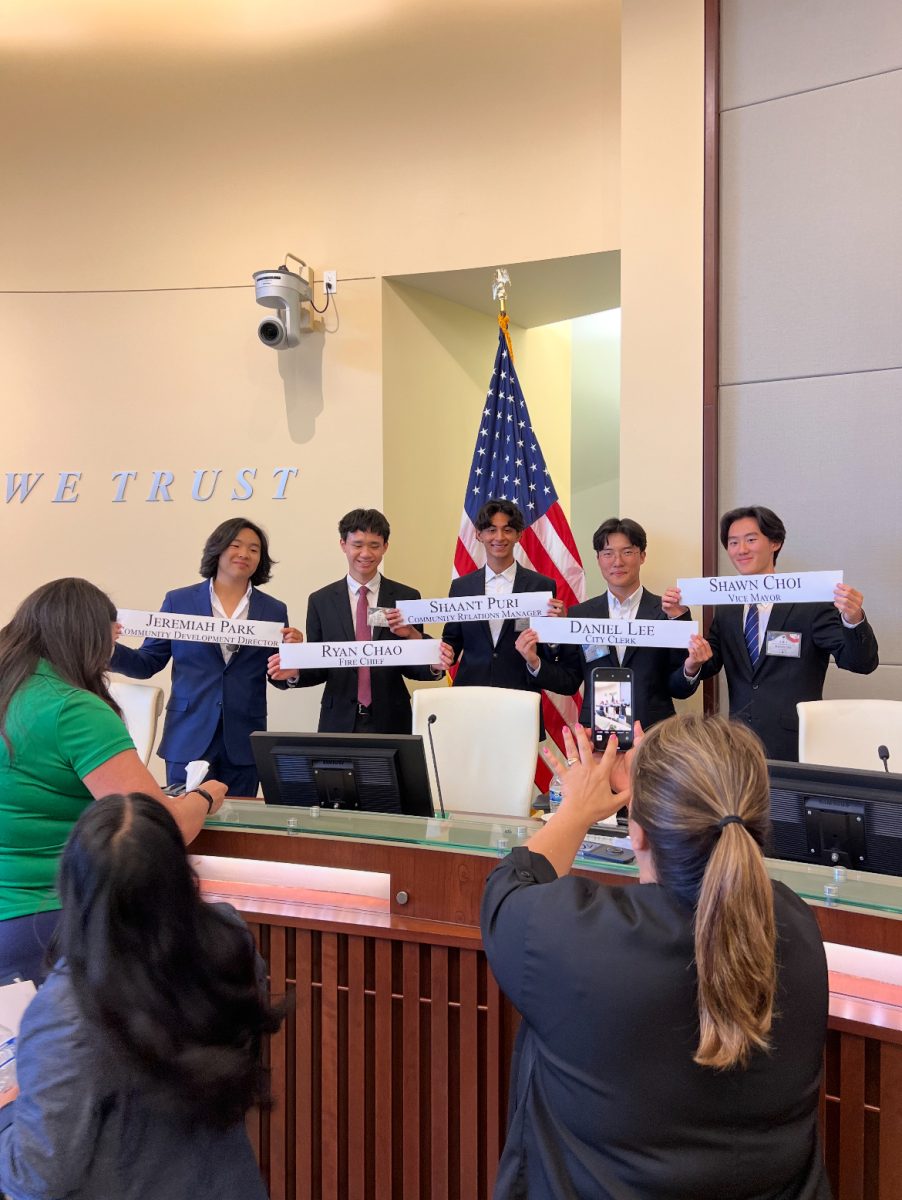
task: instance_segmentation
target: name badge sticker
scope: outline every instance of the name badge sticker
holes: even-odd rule
[[[521,633],[530,627],[530,619],[527,617],[519,617],[514,620],[514,630],[517,634]]]
[[[371,627],[389,627],[389,623],[386,614],[388,610],[384,607],[378,607],[368,606],[368,622]]]
[[[769,656],[792,658],[800,658],[802,635],[796,632],[780,631],[773,631],[767,630],[765,652]]]
[[[610,651],[610,646],[591,644],[583,644],[582,649],[587,663],[595,661],[596,659],[609,656]]]

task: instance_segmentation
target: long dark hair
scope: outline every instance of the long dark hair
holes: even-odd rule
[[[59,883],[62,911],[58,941],[82,1015],[100,1034],[99,1068],[125,1086],[138,1088],[151,1106],[220,1129],[239,1121],[253,1104],[269,1102],[261,1055],[262,1037],[277,1030],[283,1015],[263,997],[252,936],[235,915],[202,902],[178,827],[167,809],[152,797],[136,794],[107,796],[88,807],[75,826],[61,860]]]
[[[693,909],[700,1035],[695,1062],[719,1070],[747,1064],[753,1051],[768,1049],[776,991],[776,931],[772,885],[764,862],[763,847],[770,825],[769,781],[763,747],[749,727],[720,717],[676,716],[651,728],[639,747],[634,758],[630,815],[648,837],[658,883]]]
[[[112,624],[116,619],[116,609],[109,597],[92,583],[80,578],[61,578],[42,585],[22,601],[10,622],[0,630],[0,732],[12,757],[13,747],[7,726],[7,716],[13,695],[34,673],[40,659],[47,660],[67,683],[96,695],[119,714],[120,710],[110,695],[106,679],[112,653]]]
[[[250,529],[258,539],[260,544],[260,562],[250,581],[254,587],[269,581],[275,561],[271,558],[267,534],[258,524],[239,517],[223,521],[209,536],[205,544],[199,569],[202,577],[215,580],[219,564],[219,558],[243,529]]]

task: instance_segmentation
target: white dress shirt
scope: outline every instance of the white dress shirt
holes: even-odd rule
[[[609,612],[609,619],[620,621],[634,620],[644,591],[643,587],[640,585],[635,592],[621,602],[611,590],[607,591]],[[616,646],[609,646],[611,657],[621,663],[621,648]]]
[[[502,572],[494,573],[486,564],[485,571],[485,595],[505,596],[513,593],[517,565],[516,561]],[[504,619],[492,619],[488,621],[493,643],[496,646],[504,624]]]
[[[231,615],[227,614],[224,610],[215,591],[212,578],[210,584],[210,594],[212,615],[228,620],[239,621],[246,617],[253,588],[250,583],[245,594]],[[225,644],[221,644],[220,649],[227,666],[236,651]]]

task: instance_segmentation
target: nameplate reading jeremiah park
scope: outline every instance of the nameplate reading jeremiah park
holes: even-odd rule
[[[677,584],[680,590],[683,604],[720,605],[740,604],[797,603],[834,601],[834,587],[843,581],[843,571],[780,572],[776,570],[770,574],[678,579]]]
[[[216,643],[234,646],[271,647],[279,646],[282,640],[282,626],[279,622],[234,620],[210,616],[139,610],[118,610],[116,619],[122,626],[122,633],[127,636],[156,638],[182,641]]]
[[[547,614],[548,605],[552,598],[552,592],[530,592],[505,595],[483,595],[397,601],[397,607],[408,624],[440,623],[445,621],[460,622],[541,617]]]
[[[369,641],[336,641],[313,643],[284,643],[279,648],[281,669],[401,666],[414,665],[438,665],[441,657],[441,642],[434,639],[385,639]]]
[[[698,634],[698,623],[694,621],[668,620],[614,620],[579,618],[544,618],[532,618],[529,626],[537,631],[541,642],[564,644],[632,646],[687,649],[691,635]]]

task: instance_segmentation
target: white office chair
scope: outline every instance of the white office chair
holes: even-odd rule
[[[799,716],[799,757],[802,762],[871,770],[883,770],[883,765],[878,754],[878,746],[885,745],[890,753],[889,766],[891,771],[902,772],[902,701],[871,699],[840,699],[798,703],[797,708]]]
[[[153,750],[158,721],[163,708],[163,690],[157,686],[132,682],[122,682],[116,681],[109,684],[111,694],[121,710],[125,724],[135,744],[136,751],[146,766],[149,761]]]
[[[431,730],[446,811],[484,813],[526,818],[530,812],[539,739],[540,694],[512,689],[454,686],[417,689],[413,694],[413,733],[423,736],[430,780],[437,806],[438,795],[429,743],[428,716],[437,716]]]

